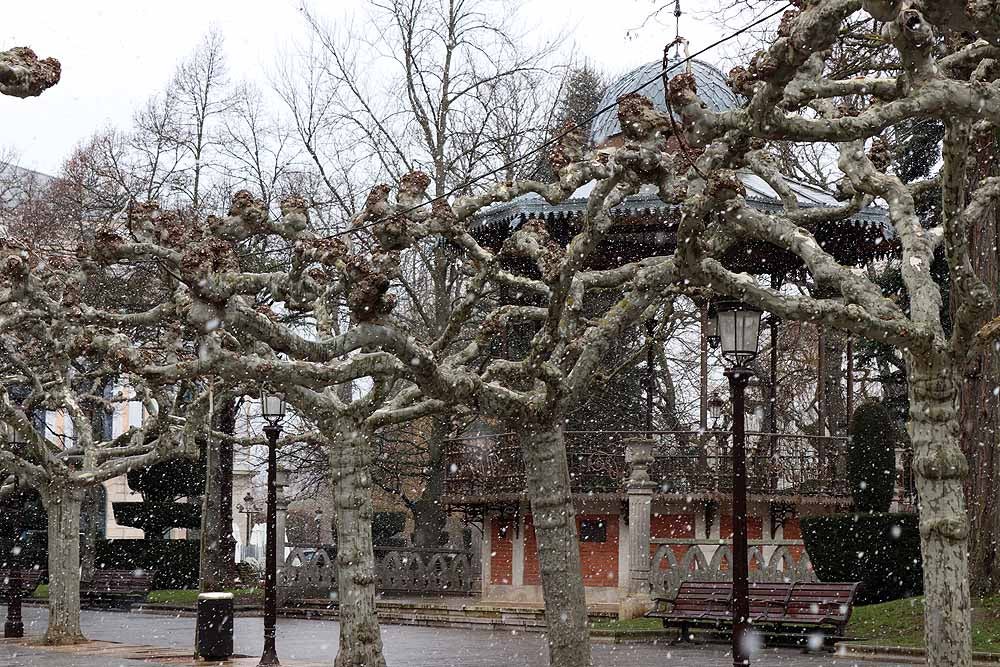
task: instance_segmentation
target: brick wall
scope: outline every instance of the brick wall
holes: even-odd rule
[[[580,542],[581,567],[585,586],[598,587],[618,587],[619,520],[617,515],[591,514],[582,514],[577,516],[578,533],[581,521],[601,521],[605,522],[606,538],[605,542]],[[525,518],[524,541],[524,585],[541,585],[541,580],[537,549],[537,541],[532,517],[529,513]]]
[[[663,514],[655,513],[651,516],[650,525],[650,535],[652,539],[691,539],[695,537],[695,523],[696,519],[694,514],[686,513]],[[689,547],[685,545],[671,545],[671,549],[678,561],[685,555]],[[659,545],[650,544],[651,555],[654,555]],[[661,569],[669,569],[669,563],[664,560],[661,564]]]
[[[491,549],[490,572],[490,584],[507,585],[512,584],[513,545],[512,541],[514,534],[514,527],[512,519],[501,519],[494,516],[491,521]]]
[[[748,539],[763,539],[763,517],[752,515],[748,517]],[[725,513],[720,516],[720,538],[726,540],[731,540],[733,535],[732,518],[731,513]]]

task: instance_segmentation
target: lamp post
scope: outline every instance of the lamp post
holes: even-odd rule
[[[277,462],[276,457],[277,443],[281,430],[281,422],[285,414],[285,402],[282,396],[262,391],[261,398],[262,415],[267,423],[263,430],[268,442],[267,502],[266,545],[264,620],[264,647],[259,666],[280,665],[276,652],[277,570],[276,536],[277,530]]]
[[[15,500],[14,506],[10,510],[12,514],[11,518],[14,534],[14,543],[10,555],[10,560],[7,605],[7,615],[4,627],[4,638],[22,638],[24,634],[24,629],[22,617],[22,595],[23,589],[20,546],[16,543],[20,542],[20,524],[23,502]],[[18,451],[22,449],[24,444],[20,441],[16,432],[12,430],[10,436],[10,446],[13,451]]]
[[[708,402],[708,407],[709,415],[713,422],[713,425],[716,425],[721,417],[723,412],[724,404],[717,392],[714,391]]]
[[[249,551],[252,528],[252,520],[254,515],[258,513],[259,509],[255,506],[255,501],[249,490],[243,499],[243,503],[237,505],[237,510],[246,516],[246,534],[244,540],[244,550],[243,559],[246,560]]]
[[[322,543],[322,530],[323,512],[321,508],[317,507],[315,511],[315,525],[317,533],[316,543],[318,545]]]
[[[729,363],[724,373],[729,380],[733,412],[733,469],[732,514],[733,534],[732,551],[733,595],[733,624],[732,647],[734,667],[742,667],[749,664],[748,638],[749,623],[748,539],[747,530],[747,490],[745,416],[745,390],[752,373],[748,366],[758,354],[761,313],[759,309],[737,301],[721,301],[716,304],[717,331],[723,356]]]

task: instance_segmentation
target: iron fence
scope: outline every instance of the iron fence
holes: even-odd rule
[[[732,459],[729,448],[731,433],[721,431],[658,431],[653,433],[628,431],[569,431],[564,434],[573,493],[615,493],[623,491],[629,473],[625,458],[625,442],[631,438],[652,436],[654,459],[649,468],[650,477],[663,493],[687,494],[712,491],[727,492],[731,489]],[[748,485],[751,493],[847,496],[849,492],[846,481],[846,438],[757,432],[748,432]],[[447,445],[446,495],[457,498],[484,497],[524,493],[525,485],[524,462],[516,433],[452,439]]]

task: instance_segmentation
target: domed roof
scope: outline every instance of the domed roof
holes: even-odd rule
[[[609,87],[600,103],[599,108],[604,108],[614,103],[619,97],[640,87],[647,82],[651,82],[640,89],[639,93],[651,99],[658,110],[667,111],[663,79],[659,74],[662,69],[662,61],[654,61],[634,69]],[[689,62],[697,84],[697,93],[710,109],[717,112],[738,107],[740,103],[738,98],[728,86],[726,77],[717,67],[700,60],[694,59]],[[616,108],[612,107],[595,117],[591,125],[590,134],[591,141],[596,145],[621,132]],[[687,71],[688,64],[677,60],[668,68],[668,79]]]

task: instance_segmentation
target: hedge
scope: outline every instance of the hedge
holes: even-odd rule
[[[874,513],[870,514],[847,514],[802,518],[801,523],[805,546],[817,576],[822,581],[861,581],[857,600],[860,604],[868,604],[893,600],[922,594],[922,563],[917,515],[894,513]]]
[[[857,408],[852,420],[847,451],[847,476],[850,484],[855,512],[888,512],[895,489],[895,474],[896,470],[895,451],[901,438],[900,431],[890,411],[878,402],[866,402]]]
[[[200,542],[196,540],[163,540],[120,539],[98,541],[96,550],[95,567],[105,569],[142,570],[154,572],[153,589],[174,589],[197,588],[199,578],[199,562]]]

